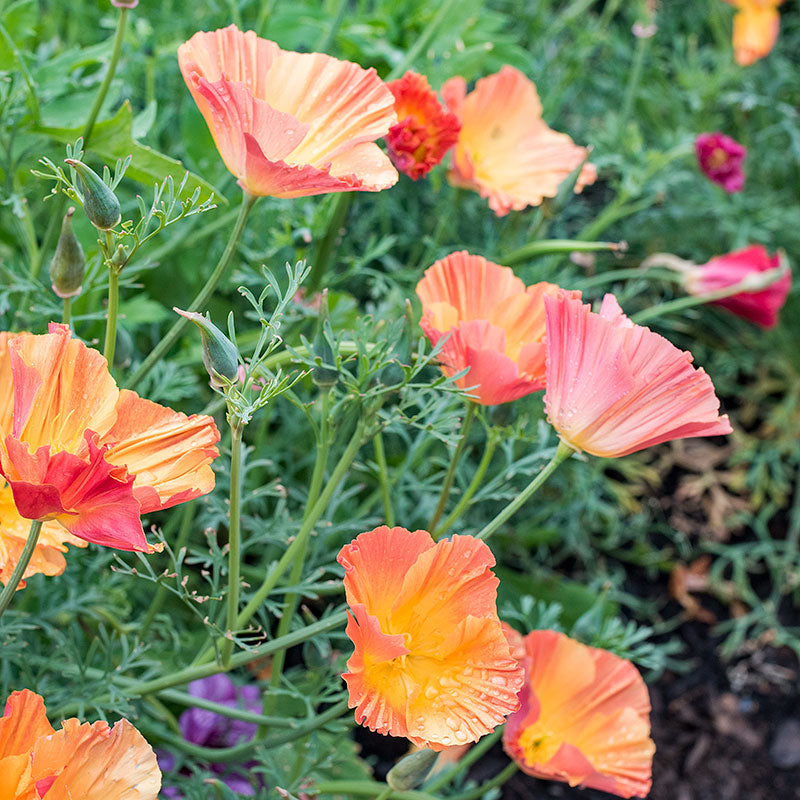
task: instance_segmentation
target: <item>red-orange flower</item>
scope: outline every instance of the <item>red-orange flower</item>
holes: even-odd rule
[[[630,321],[623,313],[614,295],[606,294],[600,313],[594,313],[579,300],[560,294],[545,297],[547,356],[545,406],[549,420],[564,441],[573,448],[601,456],[613,457],[625,455],[668,440],[731,433],[727,415],[719,417],[719,403],[710,379],[703,370],[692,367],[692,353],[679,350],[663,337]]]
[[[125,550],[153,552],[144,535],[139,515],[179,504],[209,492],[215,483],[210,463],[218,454],[215,444],[220,436],[210,416],[187,416],[118,389],[101,354],[72,338],[67,326],[51,324],[47,335],[19,334],[6,336],[6,351],[0,350],[0,376],[5,378],[0,391],[0,474],[9,485],[18,517],[55,523],[79,539]],[[17,524],[3,529],[3,539],[19,538]],[[1,563],[2,575],[14,564]],[[52,548],[53,542],[46,537],[42,542]]]
[[[477,81],[474,91],[467,95],[465,80],[459,76],[451,79],[442,87],[442,94],[447,105],[460,120],[462,126],[454,152],[450,180],[456,185],[476,190],[489,201],[489,205],[498,216],[540,204],[544,198],[555,196],[562,181],[588,157],[588,150],[574,144],[570,136],[551,130],[542,119],[542,107],[534,84],[514,67],[504,66],[499,73]],[[596,179],[596,167],[587,163],[582,169],[575,187],[576,193]]]
[[[469,372],[456,382],[460,387],[469,390],[479,404],[490,405],[507,402],[544,388],[545,370],[545,319],[543,298],[561,291],[557,285],[542,282],[527,287],[510,269],[462,251],[451,254],[428,269],[415,289],[423,304],[421,326],[434,346],[444,334],[450,334],[439,355],[444,373],[449,376],[469,367]],[[570,292],[569,296],[580,297],[580,292]]]
[[[408,70],[403,77],[387,84],[395,99],[395,109],[399,122],[391,127],[386,138],[390,156],[396,167],[414,180],[424,176],[443,159],[446,153],[457,141],[460,123],[457,117],[444,109],[424,76]]]
[[[345,630],[356,648],[343,676],[348,685],[350,706],[356,708],[355,720],[382,734],[407,737],[412,743],[439,751],[451,745],[474,742],[503,722],[506,715],[518,707],[516,695],[522,685],[523,669],[511,655],[496,612],[496,590],[498,583],[490,568],[496,563],[487,545],[471,536],[457,536],[435,543],[427,532],[383,527],[361,534],[339,552],[338,561],[345,569],[344,584],[352,615]]]
[[[251,195],[289,198],[343,191],[377,191],[392,186],[399,178],[390,161],[373,140],[386,135],[395,120],[393,95],[372,69],[366,70],[353,63],[341,61],[324,54],[283,51],[275,43],[231,26],[212,32],[199,32],[178,48],[179,65],[185,81],[207,123],[226,166],[237,178],[240,186]]]
[[[650,703],[647,689],[639,673],[630,662],[601,649],[589,647],[553,631],[537,630],[523,638],[514,630],[508,635],[516,648],[524,648],[525,684],[520,694],[521,708],[508,718],[503,737],[505,750],[526,773],[542,778],[564,781],[572,785],[599,789],[625,798],[646,796],[651,786],[652,757],[656,748],[649,736]]]
[[[726,0],[737,8],[733,23],[733,44],[735,59],[741,66],[748,66],[767,55],[772,49],[778,37],[780,22],[778,7],[784,0]]]
[[[156,800],[161,784],[161,775],[153,750],[133,725],[123,719],[110,728],[106,721],[81,724],[76,718],[65,720],[57,732],[48,722],[42,697],[28,690],[11,693],[6,703],[4,716],[0,717],[0,796],[5,800],[39,800],[45,796],[49,800]]]

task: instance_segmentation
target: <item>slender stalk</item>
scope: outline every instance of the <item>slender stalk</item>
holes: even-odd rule
[[[382,433],[379,431],[373,438],[373,445],[375,453],[375,457],[378,468],[378,473],[385,523],[389,527],[393,527],[395,523],[395,517],[391,497],[388,470]]]
[[[82,133],[85,147],[90,137],[102,106],[114,77],[121,53],[127,21],[127,9],[122,7],[119,14],[111,56],[107,70]]]
[[[393,791],[391,787],[387,785],[383,791],[378,795],[376,796],[376,800],[389,800],[393,793]]]
[[[229,522],[229,549],[228,572],[227,613],[226,631],[229,637],[224,640],[221,647],[222,663],[225,668],[229,668],[233,647],[232,633],[237,629],[237,621],[241,580],[240,579],[241,514],[243,470],[242,461],[243,450],[242,437],[244,427],[240,420],[231,423],[231,460]]]
[[[38,520],[32,520],[25,546],[15,567],[7,581],[0,595],[0,617],[3,614],[10,604],[13,597],[35,550],[36,546],[38,542],[43,522]]]
[[[477,534],[477,538],[485,540],[491,535],[529,499],[545,482],[561,463],[570,457],[575,451],[570,447],[562,442],[560,442],[552,459],[537,475],[519,495],[500,512]]]
[[[353,192],[343,192],[333,199],[331,211],[329,215],[325,231],[316,248],[310,274],[306,284],[307,290],[310,295],[320,289],[332,253],[338,236],[345,219],[353,197]]]
[[[466,411],[462,425],[461,437],[452,456],[442,487],[438,503],[429,524],[429,532],[433,538],[437,539],[436,528],[445,508],[454,479],[457,467],[465,447],[469,431],[477,409],[477,403],[468,401]]]
[[[469,505],[472,498],[475,493],[480,486],[490,463],[498,443],[497,436],[491,436],[488,441],[482,458],[470,484],[455,507],[437,530],[437,535],[440,539],[449,529],[462,515]]]
[[[40,120],[40,107],[38,98],[36,94],[36,84],[24,60],[22,55],[4,25],[0,21],[0,37],[5,41],[6,47],[12,55],[17,63],[27,87],[29,104],[32,112],[34,125],[38,125]]]
[[[452,796],[449,800],[477,800],[496,787],[502,786],[509,778],[517,772],[519,768],[515,761],[511,761],[500,773],[493,778],[474,788],[460,794]]]
[[[338,796],[375,797],[385,790],[386,784],[373,781],[332,780],[315,782],[314,787],[320,796],[327,796],[334,795]],[[392,800],[440,800],[437,797],[425,791],[414,790],[396,791],[392,791]]]
[[[113,265],[109,267],[109,290],[108,299],[107,318],[104,347],[104,357],[105,357],[110,369],[113,365],[115,351],[118,310],[119,292],[119,279],[120,271]]]
[[[237,249],[238,244],[245,227],[248,216],[257,198],[244,191],[239,215],[226,247],[212,273],[201,290],[192,302],[187,310],[191,312],[200,310],[209,300],[230,264]],[[177,320],[166,334],[150,353],[126,383],[126,388],[131,388],[144,378],[175,342],[180,335],[188,321],[187,317],[179,316]]]
[[[506,255],[500,259],[502,264],[512,266],[538,256],[570,253],[575,252],[616,251],[624,251],[628,246],[623,242],[600,242],[573,240],[565,240],[552,239],[546,240],[533,241]]]
[[[62,323],[65,325],[70,326],[71,322],[71,309],[72,297],[63,297],[63,302]]]
[[[667,270],[631,268],[625,269],[612,270],[578,280],[573,284],[577,289],[584,290],[596,286],[623,280],[635,280],[639,279],[650,280],[661,280],[679,283],[683,283],[683,278],[678,272]]]
[[[460,773],[465,771],[485,753],[492,748],[502,735],[503,727],[501,726],[492,733],[484,737],[476,744],[451,768],[434,777],[434,779],[424,785],[424,791],[434,793],[446,786]]]
[[[218,703],[178,690],[169,689],[160,692],[158,696],[165,701],[185,707],[197,707],[231,719],[258,724],[263,724],[278,728],[295,728],[296,722],[290,718],[283,716],[267,717],[263,715],[240,708],[232,707]]]

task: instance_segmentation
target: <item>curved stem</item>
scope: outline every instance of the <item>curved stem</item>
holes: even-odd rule
[[[441,538],[449,529],[462,515],[469,505],[472,498],[475,493],[480,486],[490,463],[498,443],[498,438],[495,436],[490,436],[481,461],[469,486],[457,504],[438,529],[437,534]]]
[[[221,647],[222,663],[225,668],[229,668],[233,645],[233,631],[237,629],[236,625],[238,613],[240,586],[241,582],[240,578],[241,512],[243,468],[242,463],[243,447],[242,443],[243,425],[239,420],[231,423],[231,462],[229,516],[229,549],[228,572],[227,615],[226,632],[230,638],[226,638]]]
[[[382,433],[379,431],[373,438],[373,445],[375,453],[375,457],[378,468],[378,474],[382,501],[384,512],[384,519],[385,523],[389,528],[394,527],[395,521],[395,517],[391,497],[388,470]]]
[[[315,782],[314,787],[320,796],[337,795],[335,796],[377,797],[386,788],[386,784],[373,781],[334,780]],[[437,797],[425,791],[413,790],[396,790],[391,793],[392,800],[440,800]]]
[[[496,743],[502,735],[503,726],[501,726],[492,733],[484,737],[477,743],[451,768],[438,775],[432,780],[424,785],[424,791],[432,793],[436,792],[447,785],[460,773],[464,772]]]
[[[313,294],[321,287],[324,276],[340,230],[352,201],[353,192],[339,193],[337,197],[332,200],[332,208],[329,215],[325,231],[317,246],[306,287],[309,294]]]
[[[563,254],[574,252],[614,251],[623,251],[628,248],[625,242],[608,242],[604,241],[598,242],[574,240],[565,240],[551,239],[545,240],[533,241],[510,253],[501,258],[501,263],[508,266],[512,266],[538,256],[546,255]]]
[[[429,532],[434,539],[438,538],[436,534],[436,527],[444,511],[455,476],[457,466],[465,447],[469,431],[477,409],[477,403],[468,401],[467,408],[462,425],[461,436],[450,462],[442,487],[438,503],[433,515],[429,524]]]
[[[106,74],[99,89],[82,134],[85,147],[91,135],[96,121],[115,74],[117,65],[121,54],[127,19],[127,8],[122,7],[119,14],[111,56]]]
[[[269,717],[240,708],[233,707],[215,702],[177,690],[168,689],[160,692],[158,696],[165,701],[189,708],[194,707],[200,708],[228,718],[258,724],[262,724],[278,728],[293,728],[295,724],[292,719],[284,716],[278,717]]]
[[[501,786],[513,775],[520,769],[515,761],[511,761],[498,775],[486,782],[472,789],[452,797],[451,800],[477,800],[482,797],[493,788]]]
[[[202,309],[212,295],[231,262],[236,251],[248,217],[257,197],[244,192],[239,215],[226,247],[214,270],[201,290],[191,303],[187,311],[194,312]],[[180,335],[189,319],[181,315],[172,327],[151,352],[125,384],[125,388],[131,388],[144,378],[175,342]]]
[[[683,277],[677,272],[666,270],[634,268],[612,270],[578,280],[574,284],[577,289],[583,290],[595,286],[622,280],[634,280],[638,279],[651,280],[662,280],[677,283],[683,283]]]
[[[25,545],[17,563],[0,594],[0,617],[3,614],[10,604],[13,597],[35,550],[39,537],[43,523],[41,520],[33,520],[31,524]]]
[[[485,540],[492,534],[528,500],[545,482],[561,463],[573,455],[575,451],[563,442],[559,442],[556,452],[551,460],[537,475],[520,494],[499,513],[477,534],[477,538]]]

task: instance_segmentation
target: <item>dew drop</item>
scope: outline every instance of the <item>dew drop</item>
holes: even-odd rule
[[[460,742],[462,742],[466,741],[467,737],[467,733],[465,731],[461,730],[456,730],[455,735],[456,739]]]

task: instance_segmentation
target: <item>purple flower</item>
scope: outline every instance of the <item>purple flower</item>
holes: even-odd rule
[[[202,708],[189,708],[180,716],[179,723],[182,736],[188,741],[201,746],[222,748],[230,747],[253,738],[257,729],[257,724],[233,719]],[[237,687],[226,674],[218,674],[189,683],[189,694],[232,708],[240,708],[257,713],[261,711],[260,692],[257,686],[249,685]]]
[[[695,150],[700,168],[709,179],[722,187],[726,192],[731,193],[737,192],[743,189],[745,177],[742,167],[748,150],[733,139],[719,132],[699,134],[695,142]]]

